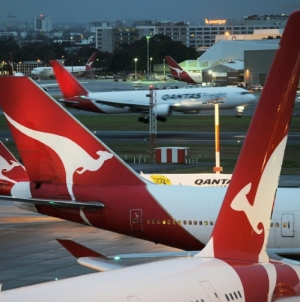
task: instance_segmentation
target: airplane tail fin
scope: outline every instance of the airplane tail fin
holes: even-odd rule
[[[33,81],[26,77],[1,77],[0,82],[0,90],[2,94],[1,103],[2,109],[14,138],[21,157],[25,166],[30,180],[39,183],[45,183],[66,184],[70,197],[74,199],[72,188],[75,183],[79,189],[83,185],[134,185],[145,184],[142,179],[112,151],[62,107]]]
[[[59,85],[61,91],[65,100],[72,99],[77,96],[87,96],[88,92],[72,74],[59,62],[55,60],[54,60],[50,62],[54,72],[54,74]]]
[[[270,220],[284,154],[300,73],[300,39],[294,39],[300,36],[300,10],[290,15],[269,73],[239,157],[229,186],[211,237],[207,245],[198,255],[202,257],[216,257],[226,259],[234,259],[248,261],[261,262],[269,260],[266,252],[266,248],[270,225]]]
[[[97,52],[94,52],[90,58],[85,65],[86,69],[87,70],[93,69],[92,68],[92,66],[94,62],[97,55]]]
[[[10,54],[8,62],[8,74],[9,76],[13,76],[13,65],[12,54],[10,51]]]
[[[170,69],[171,73],[175,78],[179,78],[181,73],[185,71],[178,65],[178,64],[171,56],[167,56],[165,57],[168,65]]]
[[[0,195],[10,195],[12,186],[16,183],[22,181],[28,181],[28,176],[25,169],[19,162],[5,146],[0,140]]]

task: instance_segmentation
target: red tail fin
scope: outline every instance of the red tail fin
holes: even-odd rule
[[[9,76],[13,76],[13,65],[12,54],[10,51],[10,56],[8,62],[8,74]]]
[[[182,73],[184,73],[184,71],[177,63],[172,57],[168,56],[165,57],[168,65],[170,69],[172,75],[176,78],[180,78]]]
[[[268,76],[256,110],[251,123],[242,149],[214,229],[210,241],[203,251],[198,254],[202,256],[214,256],[219,258],[252,261],[269,261],[265,251],[270,225],[270,219],[284,153],[300,72],[300,39],[294,39],[300,36],[300,10],[290,15]]]
[[[85,63],[86,70],[88,70],[92,69],[92,66],[94,62],[97,55],[97,52],[94,52],[86,64]]]
[[[68,191],[72,198],[72,187],[74,183],[78,185],[123,185],[143,184],[141,178],[88,130],[29,78],[23,77],[1,77],[0,82],[0,90],[2,94],[1,103],[2,109],[5,115],[28,174],[31,181],[67,184]]]
[[[28,179],[27,173],[26,173],[25,169],[11,153],[4,145],[1,141],[0,143],[0,195],[10,195],[11,189],[14,184],[21,181],[27,181]]]
[[[67,70],[62,64],[57,61],[50,61],[51,65],[53,69],[56,79],[59,85],[64,98],[67,99],[73,98],[76,96],[87,96],[88,92],[71,73],[67,71]]]

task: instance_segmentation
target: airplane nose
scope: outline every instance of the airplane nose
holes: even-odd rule
[[[253,102],[253,101],[257,100],[257,95],[251,94],[249,94],[248,99],[249,103]]]

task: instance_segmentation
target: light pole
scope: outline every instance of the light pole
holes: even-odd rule
[[[71,36],[71,63],[72,67],[71,72],[73,75],[73,36]]]
[[[146,36],[147,42],[147,74],[146,75],[148,80],[149,74],[149,42],[150,36],[148,36],[150,35]]]
[[[135,58],[134,57],[135,67],[135,80],[137,80],[137,60],[139,59]]]
[[[150,65],[149,74],[151,75],[152,72],[151,71],[152,63],[152,59],[154,58],[150,57]]]
[[[165,59],[163,59],[163,64],[164,68],[163,66],[164,70],[164,77],[165,75]]]

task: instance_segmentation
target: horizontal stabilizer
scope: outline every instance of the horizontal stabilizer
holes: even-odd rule
[[[9,200],[13,202],[19,202],[37,205],[45,205],[57,207],[79,208],[92,209],[97,209],[105,207],[103,203],[93,201],[83,202],[78,202],[61,200],[57,200],[51,199],[53,200],[41,199],[34,199],[18,198],[11,196],[0,196],[0,200],[8,201]]]

